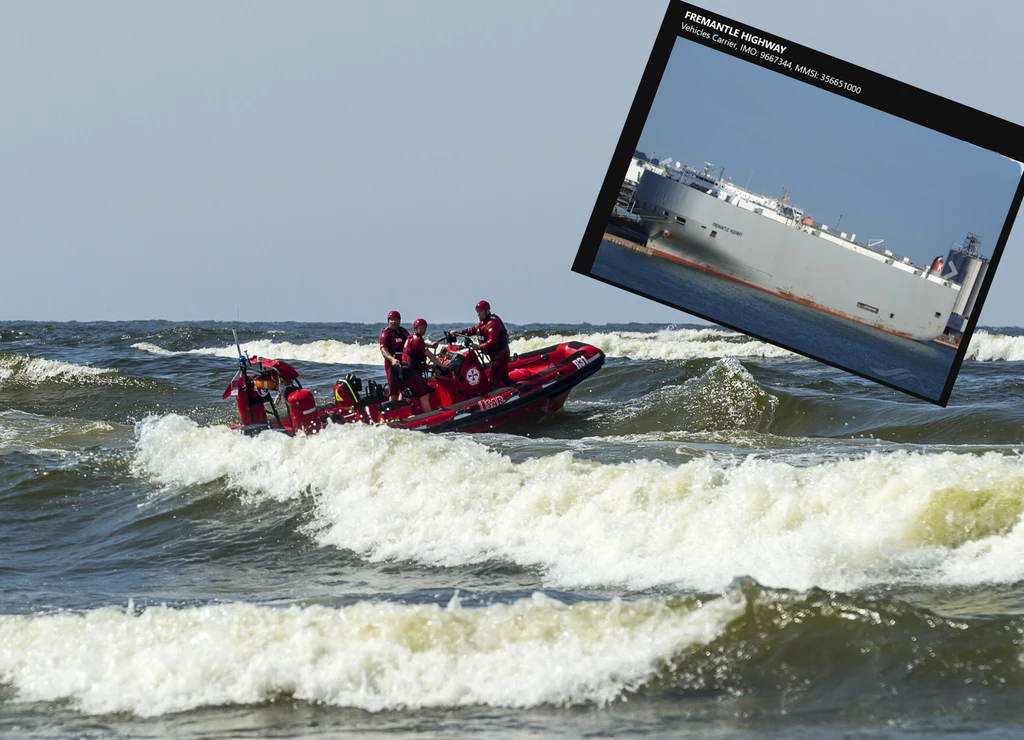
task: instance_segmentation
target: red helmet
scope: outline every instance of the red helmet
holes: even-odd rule
[[[401,314],[397,310],[393,310],[388,313],[387,318],[388,320],[395,319],[401,319]]]
[[[481,300],[476,304],[475,309],[477,311],[490,311],[490,306],[489,302],[485,300]]]
[[[417,318],[412,325],[414,329],[421,326],[426,327],[427,323],[425,319],[421,318]]]

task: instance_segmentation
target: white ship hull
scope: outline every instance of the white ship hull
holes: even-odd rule
[[[640,179],[635,198],[635,211],[644,220],[651,250],[656,255],[739,282],[832,315],[896,335],[924,342],[941,336],[959,293],[959,286],[930,272],[833,236],[789,222],[773,212],[766,215],[747,203],[735,203],[648,171]]]

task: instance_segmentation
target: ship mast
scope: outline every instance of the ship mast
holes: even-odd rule
[[[961,252],[972,257],[978,257],[978,247],[981,243],[982,240],[975,234],[971,232],[968,232],[965,242],[961,248]]]

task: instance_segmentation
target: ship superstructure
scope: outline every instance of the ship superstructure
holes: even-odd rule
[[[961,285],[961,289],[948,321],[944,340],[957,347],[969,322],[978,308],[977,303],[984,280],[990,266],[990,260],[980,254],[981,238],[970,231],[962,244],[954,244],[944,262],[938,256],[933,264],[941,267],[943,277]]]

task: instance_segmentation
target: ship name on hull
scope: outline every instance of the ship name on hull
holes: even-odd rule
[[[725,225],[717,223],[712,223],[712,226],[717,229],[721,229],[722,230],[738,236],[742,236],[742,232],[731,228]]]

